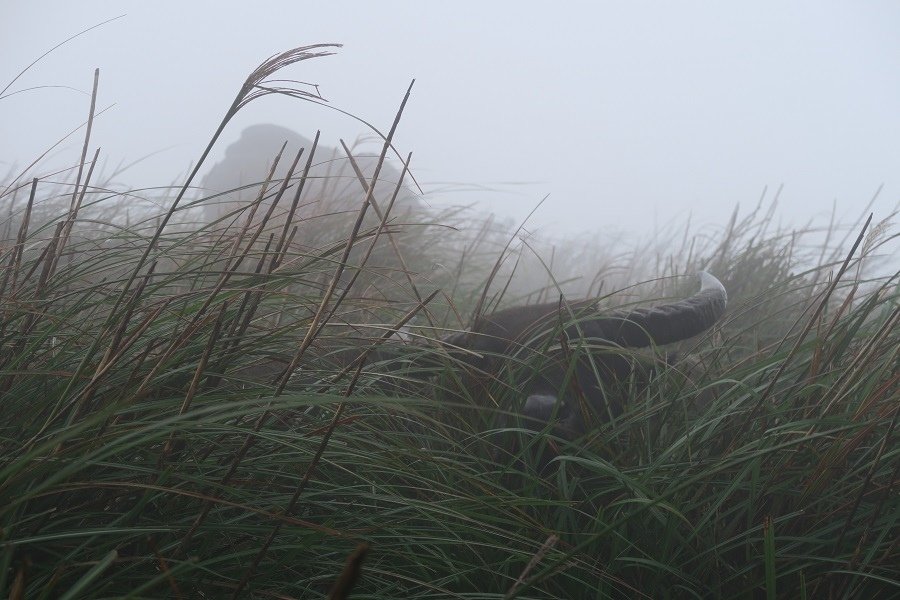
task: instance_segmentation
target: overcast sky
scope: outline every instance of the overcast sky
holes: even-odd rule
[[[0,89],[35,58],[65,38],[111,17],[125,15],[66,44],[32,68],[7,93],[35,86],[67,86],[22,92],[0,100],[0,162],[23,166],[86,118],[93,68],[100,67],[100,108],[112,106],[97,122],[92,139],[113,164],[156,152],[119,179],[123,185],[142,187],[169,183],[198,157],[248,73],[266,57],[294,46],[331,42],[345,44],[336,56],[300,63],[281,76],[316,83],[328,101],[387,130],[411,79],[417,80],[395,142],[400,152],[414,152],[413,172],[436,202],[479,203],[501,214],[522,218],[546,195],[550,196],[531,222],[532,228],[553,232],[625,230],[646,233],[693,210],[695,221],[724,223],[736,203],[751,208],[765,187],[785,186],[779,212],[784,222],[802,225],[810,216],[827,214],[836,199],[841,217],[854,220],[880,184],[884,185],[874,218],[884,218],[900,196],[900,2],[599,2],[565,3],[529,2],[279,2],[83,0],[7,1],[0,3]],[[366,133],[358,122],[307,103],[269,97],[250,107],[230,125],[214,159],[250,124],[271,121],[311,137],[320,128],[328,145]],[[77,161],[81,142],[74,140],[46,165]]]

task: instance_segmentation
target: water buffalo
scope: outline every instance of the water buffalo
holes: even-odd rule
[[[599,312],[593,299],[566,304],[560,302],[514,307],[478,317],[469,329],[444,338],[443,343],[466,369],[465,385],[475,397],[489,395],[498,384],[511,386],[523,401],[519,412],[534,426],[554,422],[558,431],[568,435],[576,435],[584,431],[590,415],[603,420],[617,416],[623,409],[620,395],[615,389],[639,376],[644,364],[629,349],[668,344],[692,337],[711,327],[724,314],[728,295],[722,283],[709,273],[700,272],[700,291],[690,297],[650,308]]]

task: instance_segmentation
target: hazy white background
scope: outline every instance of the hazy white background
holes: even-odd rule
[[[36,1],[1,0],[0,5],[0,88],[50,47],[85,28],[118,15],[126,16],[77,38],[38,63],[6,93],[36,86],[69,86],[28,91],[0,99],[0,173],[12,162],[22,167],[86,118],[93,68],[100,67],[100,108],[115,105],[96,122],[93,140],[112,164],[157,152],[119,178],[122,185],[142,187],[168,184],[198,157],[247,74],[266,57],[291,47],[322,42],[344,43],[337,56],[301,63],[281,76],[320,84],[321,93],[335,105],[387,129],[412,77],[417,80],[396,140],[401,152],[414,151],[413,171],[436,202],[479,203],[501,214],[522,218],[547,194],[551,195],[530,223],[532,228],[557,233],[619,229],[647,234],[692,210],[695,222],[724,223],[736,203],[752,208],[763,190],[784,184],[779,213],[783,222],[803,226],[811,216],[827,214],[836,199],[840,217],[853,221],[881,183],[885,186],[875,206],[876,220],[885,217],[900,199],[900,2],[570,2],[430,2]],[[356,121],[303,102],[271,97],[251,106],[232,124],[217,148],[220,154],[248,123],[274,122],[310,136],[319,128],[329,146],[366,132]],[[79,156],[80,136],[45,164],[71,164]]]

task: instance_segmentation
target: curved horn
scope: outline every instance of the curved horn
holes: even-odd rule
[[[707,272],[700,272],[701,288],[697,293],[685,299],[651,308],[640,308],[629,311],[617,311],[580,324],[584,336],[588,338],[599,338],[624,347],[642,347],[654,344],[661,345],[668,344],[695,336],[712,326],[724,313],[727,302],[727,292],[719,280]]]
[[[719,280],[707,272],[700,272],[701,288],[696,294],[682,300],[650,308],[640,308],[628,311],[614,311],[591,318],[581,318],[576,326],[571,326],[566,330],[586,338],[597,339],[625,347],[640,347],[666,344],[692,337],[711,327],[724,313],[727,302],[726,290]],[[477,352],[502,353],[513,341],[525,342],[524,337],[538,325],[558,316],[561,308],[557,302],[506,309],[477,319],[470,331],[457,333],[445,338],[443,342]],[[577,316],[593,300],[577,302],[573,307]]]

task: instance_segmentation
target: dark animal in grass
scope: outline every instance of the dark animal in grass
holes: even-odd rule
[[[727,296],[724,286],[712,275],[702,271],[700,291],[687,298],[650,308],[599,312],[593,299],[568,304],[552,303],[510,308],[477,318],[469,330],[444,338],[443,342],[465,367],[464,384],[471,395],[489,404],[492,394],[506,386],[512,387],[514,396],[521,399],[521,408],[511,407],[522,415],[531,428],[553,423],[557,432],[567,437],[574,437],[584,432],[592,422],[606,421],[623,413],[621,386],[647,376],[647,361],[638,358],[633,349],[668,344],[695,336],[715,324],[726,310]]]
[[[450,360],[440,364],[431,354],[389,341],[367,355],[374,371],[383,373],[367,391],[418,395],[428,387],[428,378],[455,368],[451,375],[462,384],[467,396],[483,406],[499,405],[496,396],[515,397],[517,406],[507,407],[522,416],[530,428],[542,428],[548,424],[565,437],[577,437],[594,423],[607,421],[621,414],[624,408],[622,386],[645,380],[653,369],[652,362],[636,354],[634,349],[670,344],[698,335],[716,323],[726,310],[727,296],[724,286],[712,275],[702,272],[700,290],[690,297],[649,308],[627,310],[599,311],[596,298],[566,304],[561,302],[514,307],[478,317],[469,329],[443,338],[441,344]],[[345,348],[334,353],[337,369],[359,357],[360,349]],[[305,381],[302,367],[295,376],[306,388],[324,380]],[[409,353],[412,359],[398,360]]]

